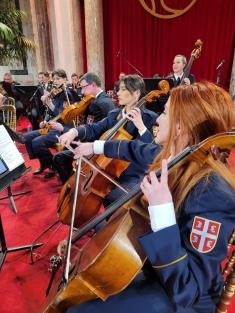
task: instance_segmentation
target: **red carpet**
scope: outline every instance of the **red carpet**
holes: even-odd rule
[[[56,253],[57,242],[66,237],[68,226],[62,225],[56,233],[52,236],[54,228],[40,240],[45,244],[34,251],[41,254],[34,264],[30,266],[28,253],[24,251],[8,253],[0,275],[1,282],[0,289],[0,313],[23,313],[28,312],[33,313],[37,313],[41,312],[42,303],[45,299],[45,292],[51,275],[48,270],[50,257]],[[46,227],[57,219],[56,210],[56,203],[61,187],[57,178],[47,180],[41,175],[34,177],[31,171],[13,183],[12,190],[16,192],[31,190],[31,193],[21,196],[15,197],[15,202],[18,210],[18,214],[14,214],[8,199],[0,201],[0,210],[7,243],[8,247],[30,244]],[[23,145],[18,145],[19,150],[23,153],[26,166],[32,166],[34,171],[39,165],[37,161],[30,161]],[[26,131],[27,127],[27,120],[22,120],[19,127],[22,131]],[[233,307],[227,312],[231,313],[235,311],[235,300]],[[80,245],[84,244],[84,240],[81,240]],[[3,191],[0,196],[5,194]],[[58,271],[57,276],[61,273]]]

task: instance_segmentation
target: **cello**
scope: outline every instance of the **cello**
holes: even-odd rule
[[[124,205],[134,210],[123,211],[117,216],[109,220],[108,224],[85,245],[82,250],[77,253],[72,264],[69,280],[67,285],[64,289],[60,279],[55,286],[46,305],[43,313],[64,313],[70,306],[98,298],[105,300],[110,296],[115,294],[125,289],[140,271],[145,261],[143,253],[138,244],[137,237],[141,235],[149,229],[148,219],[143,217],[143,214],[136,213],[136,206],[142,211],[141,198],[142,195],[139,183],[128,195],[125,195],[109,206],[105,212],[101,215],[96,217],[76,234],[72,241],[74,243],[99,223],[124,206]],[[229,132],[215,135],[196,145],[186,148],[168,163],[169,172],[176,169],[187,162],[192,161],[211,164],[213,169],[214,158],[212,149],[215,145],[221,149],[234,149],[235,132]],[[161,169],[155,171],[158,178],[161,174]]]
[[[114,160],[101,155],[94,155],[91,160],[87,160],[84,158],[85,163],[81,170],[81,174],[78,197],[77,205],[74,224],[77,227],[81,225],[98,213],[104,197],[110,192],[113,185],[114,184],[121,188],[125,193],[129,192],[124,188],[112,179],[118,177],[127,167],[129,163],[121,160]],[[72,175],[62,189],[57,202],[58,208],[57,212],[62,223],[69,224],[70,213],[72,205],[72,197],[74,189],[74,175]],[[127,117],[120,119],[112,129],[107,131],[101,138],[101,140],[121,140],[125,139],[130,140],[133,138],[123,127],[127,121]],[[161,90],[152,91],[147,95],[139,100],[135,107],[142,107],[145,102],[151,102],[153,98],[169,91],[169,83],[166,81],[162,81],[160,85]]]

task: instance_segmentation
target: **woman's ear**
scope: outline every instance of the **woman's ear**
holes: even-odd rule
[[[181,140],[180,133],[181,133],[180,131],[180,127],[178,122],[177,121],[175,128],[174,142],[172,143],[171,150],[171,155],[174,156],[181,151],[181,143],[180,145]]]
[[[141,95],[140,90],[136,90],[135,92],[136,100],[137,102],[139,100],[140,96]]]
[[[181,131],[179,123],[177,121],[176,126],[176,137],[178,137],[181,133]]]
[[[177,150],[177,154],[178,153],[188,146],[188,136],[182,128],[181,130],[179,123],[176,123],[176,130],[175,141],[177,142],[177,146],[179,150]]]

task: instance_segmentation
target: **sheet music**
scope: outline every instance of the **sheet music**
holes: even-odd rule
[[[0,125],[0,157],[2,158],[9,169],[9,171],[11,171],[19,166],[24,163],[24,160],[21,154],[12,140],[7,131],[3,125]]]

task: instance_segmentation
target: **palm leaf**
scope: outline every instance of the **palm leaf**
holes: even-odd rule
[[[23,21],[27,22],[28,18],[27,13],[21,10],[15,9],[15,0],[0,0],[0,63],[8,62],[10,60],[21,60],[27,57],[27,52],[31,50],[36,48],[38,46],[34,42],[25,36],[22,31],[22,27],[20,27],[21,22]]]
[[[0,40],[12,40],[13,36],[13,33],[10,27],[9,27],[5,24],[1,22],[0,23]]]
[[[31,49],[35,49],[37,48],[37,44],[36,44],[31,40],[24,36],[20,36],[20,39],[27,48]]]

